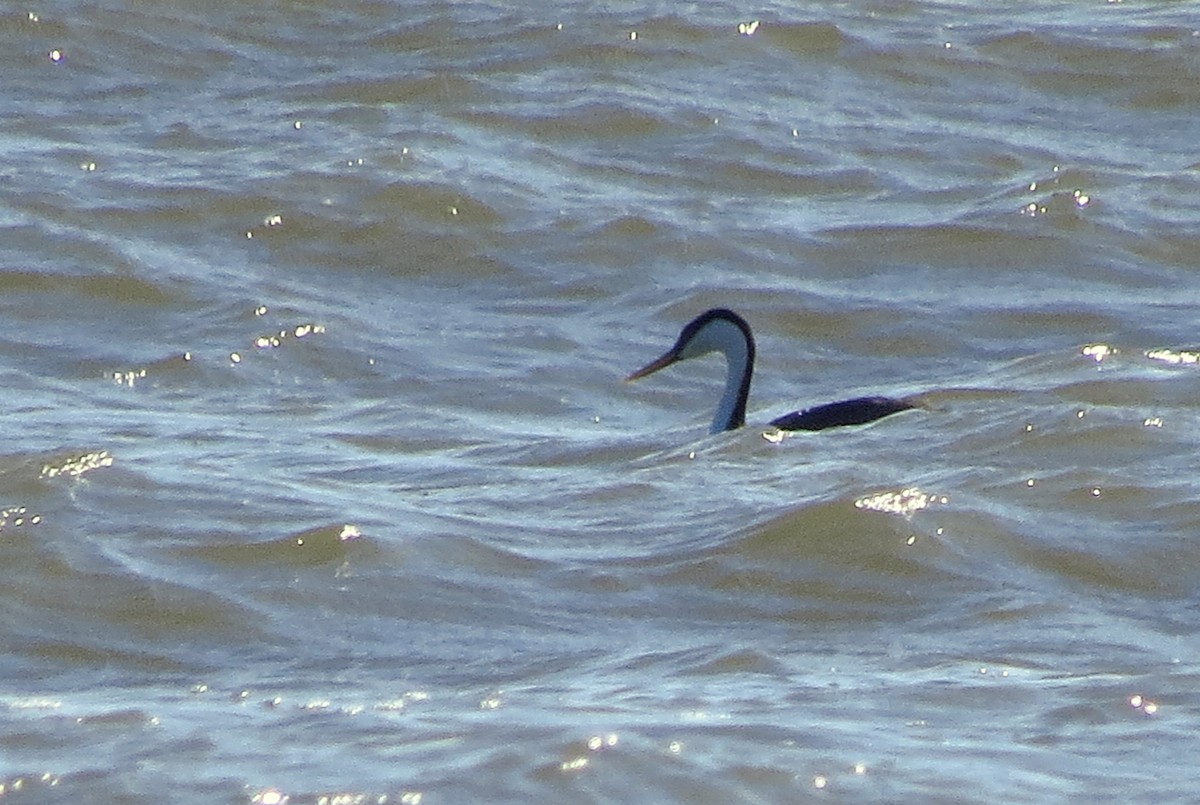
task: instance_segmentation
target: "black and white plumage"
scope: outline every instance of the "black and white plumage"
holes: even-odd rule
[[[715,412],[710,431],[716,433],[741,427],[744,423],[755,358],[755,342],[749,325],[741,316],[728,309],[714,308],[698,316],[684,327],[674,345],[659,358],[629,375],[628,381],[636,380],[678,362],[716,352],[723,353],[727,363],[727,375],[723,392]],[[790,413],[772,420],[769,424],[781,430],[820,430],[840,426],[865,424],[894,413],[915,408],[912,404],[902,399],[874,396],[840,401]]]

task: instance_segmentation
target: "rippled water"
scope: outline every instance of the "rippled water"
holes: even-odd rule
[[[443,3],[138,3],[104,0],[10,8],[0,14],[0,365],[4,404],[0,409],[0,794],[15,801],[346,802],[1167,802],[1194,798],[1200,717],[1197,279],[1200,251],[1200,31],[1190,4],[1032,3],[1015,10],[977,2],[735,5]],[[723,374],[719,359],[687,363],[630,385],[619,379],[662,352],[693,315],[716,304],[737,309],[755,326],[760,362],[745,430],[705,436]],[[915,395],[922,407],[865,427],[762,439],[768,420],[798,407],[868,393]]]

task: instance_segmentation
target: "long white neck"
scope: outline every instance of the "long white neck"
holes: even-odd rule
[[[745,400],[741,395],[742,379],[746,369],[746,357],[743,350],[742,354],[727,354],[727,373],[724,390],[715,412],[709,432],[713,434],[740,427],[744,424],[745,414]]]
[[[744,424],[746,403],[752,377],[754,357],[754,347],[752,339],[736,324],[726,319],[716,318],[704,325],[685,346],[680,355],[681,360],[717,351],[724,354],[727,364],[727,373],[723,392],[715,412],[710,429],[711,434],[739,428]]]

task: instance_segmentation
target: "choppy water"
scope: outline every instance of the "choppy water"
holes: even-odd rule
[[[0,791],[13,801],[336,802],[1168,802],[1194,799],[1200,746],[1200,511],[1195,474],[1200,437],[1196,322],[1200,235],[1200,25],[1191,3],[1026,3],[1018,10],[977,2],[804,5],[518,3],[97,3],[10,5],[0,17],[0,436]],[[741,311],[756,328],[760,360],[747,429],[705,436],[723,370],[717,361],[687,363],[629,386],[619,379],[663,351],[692,315],[718,303]],[[866,427],[764,441],[761,423],[797,407],[865,393],[919,394],[925,408]]]

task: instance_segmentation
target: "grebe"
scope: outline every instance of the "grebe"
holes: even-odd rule
[[[727,364],[727,374],[724,391],[715,412],[709,433],[733,430],[744,425],[746,405],[751,383],[755,356],[755,343],[749,324],[740,316],[729,309],[717,308],[704,312],[686,325],[673,346],[659,358],[629,375],[625,380],[633,381],[678,362],[716,352],[724,353]],[[772,420],[769,424],[781,430],[821,430],[833,427],[865,424],[897,412],[913,409],[914,405],[902,399],[874,396],[840,401],[790,413]]]

